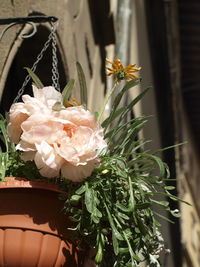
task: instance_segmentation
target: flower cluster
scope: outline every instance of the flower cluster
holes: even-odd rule
[[[106,67],[106,68],[108,71],[107,75],[110,76],[110,75],[114,75],[115,79],[115,83],[117,83],[117,85],[120,81],[124,80],[127,82],[139,78],[133,73],[140,71],[141,69],[141,67],[136,67],[136,64],[131,64],[125,67],[123,65],[119,59],[114,59],[114,61],[112,62],[107,59],[107,63],[111,64],[112,67]]]
[[[41,89],[33,86],[33,93],[34,97],[27,95],[22,96],[23,102],[15,103],[10,107],[9,117],[8,132],[10,139],[16,144],[16,149],[22,151],[21,158],[25,161],[34,160],[36,165],[42,176],[50,178],[59,176],[61,174],[65,178],[76,182],[81,181],[85,178],[91,175],[94,168],[99,162],[98,154],[102,149],[106,147],[106,143],[103,137],[103,130],[96,120],[91,112],[87,110],[82,106],[71,106],[66,108],[62,103],[62,96],[60,92],[56,91],[54,87],[45,87]],[[59,109],[53,109],[58,102],[59,104]]]

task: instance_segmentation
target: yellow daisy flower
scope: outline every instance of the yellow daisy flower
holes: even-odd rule
[[[66,102],[66,107],[80,106],[81,106],[81,102],[80,104],[79,101],[75,98],[71,98],[70,100]]]
[[[108,76],[113,75],[114,75],[115,79],[115,82],[118,83],[122,80],[124,80],[127,82],[128,82],[134,79],[139,78],[132,73],[134,73],[139,71],[140,69],[141,71],[141,67],[136,67],[135,68],[136,64],[132,64],[125,67],[124,67],[119,59],[114,59],[114,61],[112,62],[107,59],[106,60],[107,62],[112,65],[112,69],[111,67],[107,67],[105,68],[109,71],[107,74]]]

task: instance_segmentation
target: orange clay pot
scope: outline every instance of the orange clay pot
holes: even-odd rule
[[[67,227],[71,226],[66,216],[61,213],[63,202],[57,198],[60,192],[55,184],[41,181],[29,181],[23,178],[19,178],[7,177],[5,182],[0,182],[0,267],[59,267],[63,266],[72,267],[82,266],[82,264],[78,258],[76,248],[69,242],[68,238]]]

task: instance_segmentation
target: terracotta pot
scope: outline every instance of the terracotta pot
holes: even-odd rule
[[[41,181],[29,181],[23,178],[16,178],[11,177],[6,178],[7,182],[0,182],[0,266],[15,267],[57,267],[66,266],[70,267],[81,266],[82,264],[77,255],[77,249],[69,242],[68,237],[67,228],[70,224],[66,216],[61,213],[63,202],[58,199],[59,191],[55,184]]]

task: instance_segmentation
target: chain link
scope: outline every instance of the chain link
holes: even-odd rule
[[[60,91],[59,78],[58,66],[57,51],[57,46],[56,37],[55,30],[52,36],[52,86],[59,91]]]
[[[53,24],[51,28],[51,31],[49,35],[47,40],[44,45],[36,60],[31,68],[31,69],[34,73],[36,69],[38,64],[43,57],[44,54],[47,49],[52,41],[52,61],[53,59],[52,68],[52,79],[53,85],[56,89],[60,90],[59,85],[59,76],[57,66],[58,61],[57,60],[56,49],[57,51],[56,44],[56,37],[55,33],[57,24]],[[27,75],[16,97],[13,102],[14,103],[18,102],[19,99],[24,93],[25,88],[31,78],[29,75]]]

